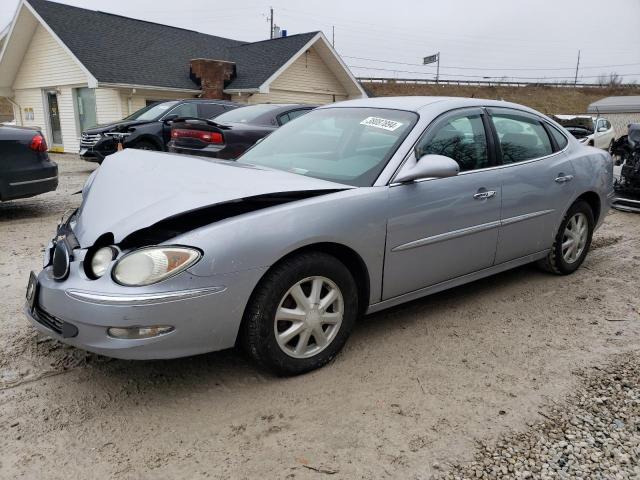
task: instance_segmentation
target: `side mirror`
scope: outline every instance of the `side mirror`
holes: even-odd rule
[[[607,128],[603,126],[603,127],[598,128],[598,132],[606,132],[607,130]]]
[[[173,121],[174,120],[178,118],[178,115],[176,114],[170,114],[163,118],[163,123],[168,124],[172,123]]]
[[[429,154],[422,156],[415,164],[405,164],[394,180],[395,183],[405,183],[421,179],[432,178],[445,178],[455,176],[459,173],[460,169],[459,164],[454,160],[448,157],[440,155]]]

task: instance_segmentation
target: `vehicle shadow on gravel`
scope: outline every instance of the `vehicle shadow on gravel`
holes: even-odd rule
[[[102,384],[105,389],[112,389],[115,384],[124,385],[133,382],[148,395],[161,394],[169,389],[175,395],[181,388],[186,392],[215,389],[225,390],[249,384],[286,381],[257,366],[238,348],[189,357],[167,360],[131,361],[111,359],[65,346],[63,350],[82,360],[74,366],[84,368],[90,366],[94,373],[91,388],[95,388],[95,383]],[[472,307],[475,301],[491,291],[495,292],[524,278],[538,275],[542,278],[546,275],[529,266],[520,268],[427,297],[363,318],[357,325],[343,352],[329,366],[306,375],[330,378],[333,369],[347,368],[362,347],[377,349],[376,344],[383,345],[386,337],[418,323],[430,324],[430,313],[449,308],[454,304],[464,310]],[[465,325],[452,325],[459,327],[460,335],[464,335]],[[457,323],[455,318],[450,318],[452,324]]]

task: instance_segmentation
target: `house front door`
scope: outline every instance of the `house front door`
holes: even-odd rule
[[[60,121],[60,117],[57,94],[54,90],[46,92],[48,116],[49,121],[51,142],[52,146],[57,146],[61,147],[63,143]]]

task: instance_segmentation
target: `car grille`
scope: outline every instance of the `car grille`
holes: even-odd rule
[[[102,134],[90,134],[82,133],[81,137],[80,146],[84,148],[89,148],[95,146],[96,143],[102,138]]]
[[[62,334],[63,326],[64,322],[56,317],[50,314],[40,307],[41,306],[36,305],[34,311],[34,318],[41,324],[60,335]]]

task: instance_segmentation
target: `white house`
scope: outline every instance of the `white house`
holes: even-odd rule
[[[322,33],[312,32],[253,43],[239,41],[101,12],[88,10],[43,0],[21,0],[3,43],[0,39],[0,96],[10,100],[18,125],[42,127],[52,151],[78,152],[81,131],[94,125],[118,120],[154,101],[192,97],[223,98],[245,103],[285,102],[319,104],[366,96],[364,91]]]

